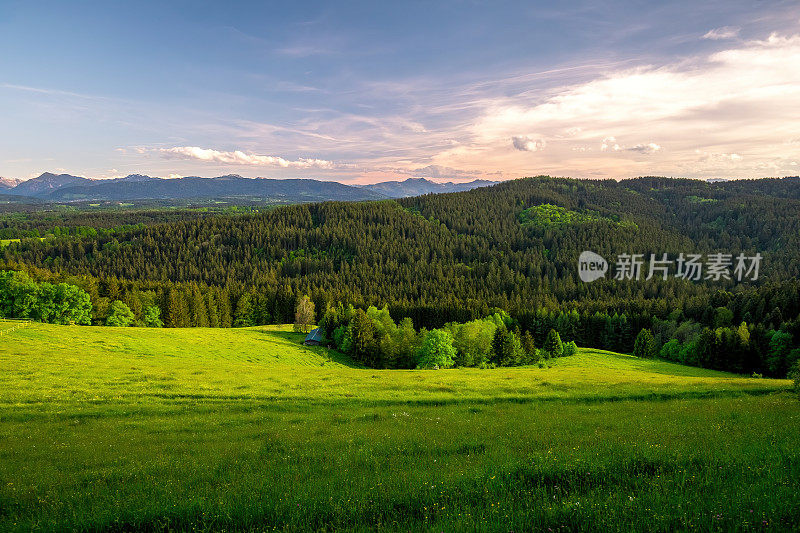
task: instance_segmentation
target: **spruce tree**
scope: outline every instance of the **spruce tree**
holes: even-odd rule
[[[656,355],[656,344],[651,332],[649,329],[642,329],[637,336],[634,343],[633,355],[642,358],[654,358]]]
[[[521,338],[521,342],[523,350],[526,355],[527,362],[537,362],[537,350],[535,346],[533,335],[527,329],[523,334]]]
[[[245,292],[239,298],[236,307],[233,324],[234,327],[249,327],[254,325],[252,319],[253,311],[251,297],[249,293]]]
[[[555,329],[551,329],[548,333],[543,346],[543,351],[547,354],[548,358],[553,358],[560,357],[563,353],[563,344],[559,334]]]

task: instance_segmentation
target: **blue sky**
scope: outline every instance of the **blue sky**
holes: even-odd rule
[[[1,0],[0,15],[0,176],[25,179],[46,171],[64,171],[90,177],[111,177],[140,172],[159,176],[240,174],[245,176],[308,177],[361,183],[414,176],[463,180],[479,178],[504,179],[543,173],[579,177],[623,177],[650,174],[699,177],[754,177],[800,174],[800,8],[796,2],[711,1],[707,2],[347,2],[20,2]]]

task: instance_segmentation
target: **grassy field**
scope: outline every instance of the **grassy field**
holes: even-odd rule
[[[467,369],[432,371],[382,371],[361,368],[325,348],[300,346],[301,336],[283,327],[166,330],[32,325],[0,338],[0,530],[299,530],[500,531],[609,529],[631,531],[718,530],[797,530],[800,518],[800,403],[786,392],[788,381],[755,379],[593,350],[552,362],[551,368]]]
[[[6,246],[11,243],[20,241],[20,239],[0,239],[0,248],[2,248]]]

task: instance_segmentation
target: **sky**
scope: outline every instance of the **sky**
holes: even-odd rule
[[[0,177],[27,179],[49,170],[102,179],[137,173],[163,177],[239,174],[247,177],[306,178],[364,183],[420,177],[445,180],[508,179],[541,174],[582,178],[621,178],[649,175],[706,178],[741,178],[800,175],[800,3],[796,1],[505,1],[371,2],[39,1],[0,0]]]

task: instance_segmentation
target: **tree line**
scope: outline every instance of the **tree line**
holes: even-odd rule
[[[498,310],[486,317],[465,323],[451,322],[440,328],[415,330],[412,319],[406,317],[396,324],[387,308],[379,309],[371,306],[365,310],[339,304],[326,309],[319,326],[327,343],[365,365],[374,368],[433,368],[514,366],[536,364],[552,358],[574,355],[578,348],[573,341],[563,343],[557,331],[551,329],[538,348],[530,331],[521,332],[518,324],[505,312]],[[310,304],[306,296],[298,307]]]
[[[419,328],[440,329],[449,323],[467,323],[490,316],[493,309],[504,309],[525,331],[542,340],[551,328],[580,345],[631,353],[638,331],[650,328],[660,347],[672,339],[657,330],[656,321],[674,323],[675,331],[736,328],[743,322],[779,339],[789,336],[790,354],[800,343],[796,327],[800,308],[800,203],[795,192],[798,179],[710,184],[696,180],[643,179],[616,181],[584,181],[541,177],[518,180],[467,192],[380,202],[307,204],[233,216],[186,212],[129,219],[143,225],[110,232],[62,231],[43,241],[28,238],[0,250],[0,268],[25,270],[38,282],[73,284],[88,293],[93,306],[93,323],[106,324],[115,300],[124,303],[133,313],[132,323],[144,324],[146,310],[156,306],[166,327],[208,326],[223,327],[292,322],[299,299],[307,293],[317,309],[315,320],[319,321],[329,305],[386,308],[398,322],[407,317]],[[653,279],[621,281],[603,279],[587,285],[577,277],[576,258],[582,250],[592,250],[610,259],[617,253],[762,253],[764,266],[758,280],[744,283]],[[75,214],[63,219],[36,220],[37,232],[56,222],[59,227],[85,227],[89,216]],[[98,228],[123,226],[123,213],[95,214]],[[745,370],[771,372],[762,348]],[[531,224],[529,218],[539,216],[536,206],[549,206],[544,217]],[[11,230],[18,222],[9,214],[5,222]],[[695,338],[680,337],[682,349]]]

